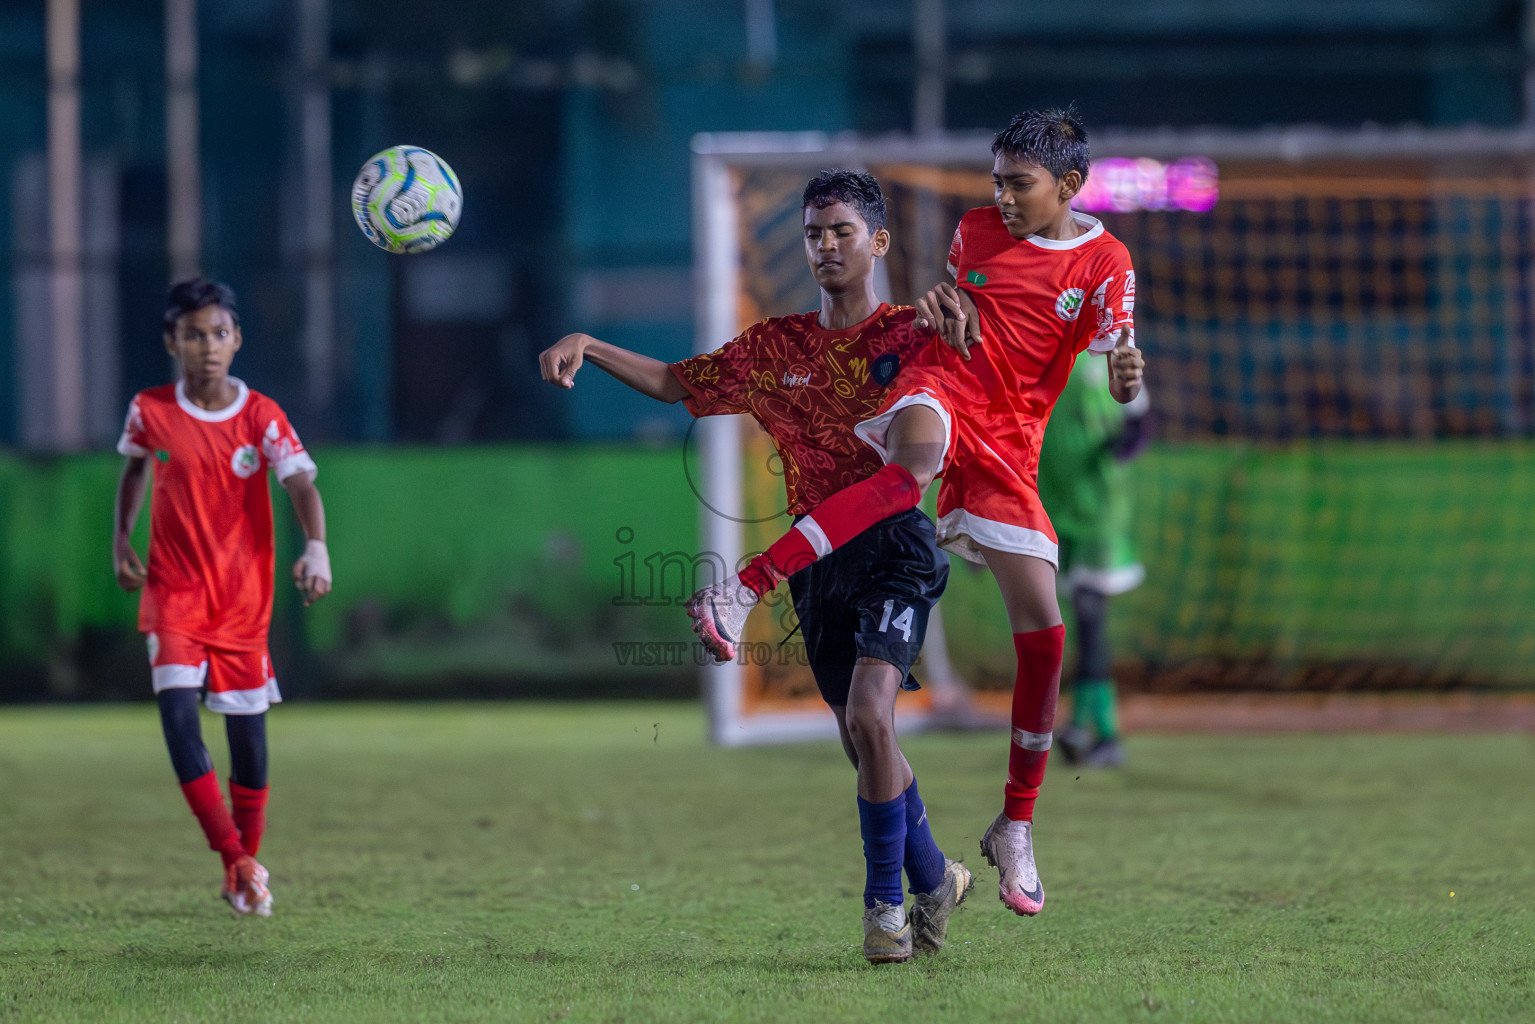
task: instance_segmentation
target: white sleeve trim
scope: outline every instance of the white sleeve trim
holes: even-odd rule
[[[1122,322],[1113,326],[1109,331],[1096,336],[1089,342],[1088,351],[1097,354],[1108,354],[1113,352],[1120,330],[1128,327],[1129,332],[1127,340],[1130,347],[1135,347],[1135,333],[1133,323]]]
[[[125,432],[117,442],[116,451],[120,454],[128,457],[145,458],[150,456],[151,452],[130,440],[129,436]]]
[[[273,470],[279,482],[283,482],[290,477],[300,473],[309,473],[312,477],[317,474],[317,465],[306,451],[299,451],[273,464]]]
[[[793,527],[802,533],[810,543],[818,558],[824,558],[832,552],[832,546],[830,540],[812,516],[807,515]]]

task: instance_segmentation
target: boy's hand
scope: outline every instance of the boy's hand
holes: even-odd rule
[[[147,571],[130,543],[124,541],[114,544],[114,573],[118,585],[127,592],[135,592],[144,587],[147,581]]]
[[[1110,381],[1111,391],[1116,399],[1122,403],[1131,401],[1139,391],[1143,376],[1144,360],[1140,351],[1130,341],[1128,328],[1122,328],[1108,359],[1111,377]]]
[[[980,321],[973,301],[967,293],[948,282],[942,282],[914,302],[919,314],[916,326],[933,328],[943,341],[967,360],[970,358],[968,350],[971,345],[981,343]]]
[[[331,591],[332,581],[330,562],[325,541],[307,540],[304,554],[294,563],[292,572],[296,587],[303,596],[304,604],[308,606]]]
[[[565,336],[540,354],[539,360],[542,377],[548,383],[567,389],[574,387],[573,379],[585,359],[583,354],[587,344],[593,340],[588,334],[574,333]]]

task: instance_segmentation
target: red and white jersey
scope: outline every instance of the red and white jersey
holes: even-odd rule
[[[266,472],[270,467],[280,480],[317,469],[278,404],[232,377],[238,396],[229,406],[212,412],[190,403],[180,382],[144,390],[132,399],[117,450],[122,455],[152,459],[154,483],[147,581],[140,607],[139,626],[142,632],[175,632],[216,648],[234,650],[265,650],[271,613],[274,570],[273,514]]]
[[[1082,351],[1111,352],[1121,328],[1128,328],[1133,343],[1134,274],[1127,249],[1094,218],[1075,211],[1072,215],[1084,232],[1069,240],[1011,237],[996,207],[968,210],[956,230],[949,254],[949,268],[959,286],[969,293],[980,312],[983,341],[968,363],[941,345],[928,358],[941,359],[946,370],[973,375],[993,410],[1005,404],[1016,416],[1044,421],[1067,382],[1076,357]]]

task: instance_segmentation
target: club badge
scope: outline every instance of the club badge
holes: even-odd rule
[[[242,479],[248,479],[260,469],[260,457],[257,448],[253,445],[246,445],[237,448],[231,459],[231,467],[234,473]]]
[[[1085,291],[1080,288],[1068,288],[1060,293],[1055,304],[1055,310],[1059,318],[1068,322],[1076,320],[1081,310],[1085,295]]]

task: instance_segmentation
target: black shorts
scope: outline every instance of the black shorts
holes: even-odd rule
[[[874,658],[890,663],[903,673],[903,688],[917,689],[909,674],[923,643],[930,612],[945,588],[949,569],[948,556],[937,547],[933,522],[917,508],[882,521],[789,579],[789,586],[805,644],[807,659],[824,700],[831,705],[846,705],[853,671],[858,658]]]

